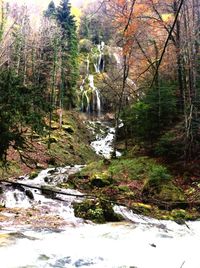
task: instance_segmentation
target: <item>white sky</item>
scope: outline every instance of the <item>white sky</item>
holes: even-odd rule
[[[45,9],[47,7],[51,0],[5,0],[10,3],[25,4],[28,6],[36,5],[37,6],[42,7],[40,8]],[[79,6],[84,3],[84,0],[71,0],[72,5],[75,6]],[[54,0],[55,5],[56,4],[59,4],[60,0]]]

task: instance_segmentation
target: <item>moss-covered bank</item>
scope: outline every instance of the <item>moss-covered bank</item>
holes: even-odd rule
[[[91,134],[84,123],[85,116],[75,111],[63,113],[63,123],[61,129],[59,125],[59,118],[57,114],[54,115],[50,131],[50,138],[49,140],[48,118],[47,121],[47,126],[42,136],[37,135],[28,131],[24,133],[26,144],[25,148],[19,152],[12,148],[11,147],[8,153],[8,161],[5,166],[1,165],[0,167],[1,177],[11,177],[23,175],[27,173],[32,173],[34,178],[34,173],[38,170],[46,168],[50,166],[61,166],[79,164],[85,164],[93,160],[98,158],[90,146]]]
[[[193,220],[200,217],[199,209],[198,207],[190,204],[187,193],[177,183],[175,179],[169,172],[166,167],[147,157],[138,157],[136,158],[124,158],[107,161],[103,160],[93,162],[88,165],[81,172],[75,176],[70,177],[66,186],[69,187],[70,185],[77,189],[93,195],[99,198],[110,201],[112,203],[126,206],[133,210],[133,212],[161,219],[166,219],[175,220],[180,223],[186,220]],[[79,217],[81,214],[81,205],[79,208]],[[85,212],[84,207],[83,212],[84,216]]]

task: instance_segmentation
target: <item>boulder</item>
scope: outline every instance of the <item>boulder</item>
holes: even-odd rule
[[[56,197],[56,193],[54,191],[53,193],[53,188],[50,186],[43,185],[42,187],[41,185],[41,193],[47,197],[51,198],[55,198]]]
[[[93,175],[90,180],[91,185],[95,187],[101,188],[111,185],[113,181],[111,174],[110,174],[106,172],[102,173],[98,173]]]
[[[98,199],[94,200],[86,200],[81,203],[75,203],[73,204],[75,216],[78,217],[82,218],[86,220],[90,220],[96,223],[115,222],[123,220],[122,216],[118,214],[115,213],[110,202],[101,199]]]
[[[48,140],[49,143],[57,143],[58,142],[58,138],[54,136],[51,136]]]
[[[34,200],[34,196],[31,190],[27,189],[29,190],[25,190],[25,193],[28,198],[32,200]]]
[[[67,133],[72,134],[76,131],[74,129],[71,125],[65,124],[63,126],[62,124],[62,129],[67,132]]]

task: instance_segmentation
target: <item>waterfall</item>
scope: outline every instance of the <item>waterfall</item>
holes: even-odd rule
[[[101,95],[99,89],[95,86],[94,79],[95,74],[98,74],[104,71],[104,53],[105,43],[101,41],[101,44],[97,45],[96,50],[92,49],[90,54],[88,54],[85,63],[86,61],[86,75],[82,82],[81,87],[80,85],[81,97],[82,101],[81,102],[81,110],[84,112],[91,113],[89,112],[93,113],[95,112],[99,117],[101,114],[101,106],[102,108],[101,101]],[[90,65],[93,64],[95,70],[94,74],[90,73]],[[93,60],[94,62],[92,64],[91,54],[94,53],[94,57]]]
[[[101,112],[101,102],[99,90],[95,87],[94,82],[94,77],[91,73],[88,77],[90,87],[92,90],[94,94],[93,95],[93,110],[96,110],[97,111],[97,115],[100,116]]]
[[[103,71],[104,69],[104,64],[103,55],[105,44],[102,40],[101,44],[97,45],[97,47],[99,54],[97,58],[97,63],[95,64],[94,65],[96,73],[99,73]]]
[[[101,104],[100,93],[98,89],[96,89],[97,104],[97,111],[99,117],[101,114]]]

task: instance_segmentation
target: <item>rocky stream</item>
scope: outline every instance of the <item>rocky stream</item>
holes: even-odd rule
[[[124,221],[115,223],[97,224],[75,217],[72,204],[74,201],[79,202],[84,199],[84,194],[72,189],[67,189],[60,191],[59,184],[67,181],[68,177],[80,171],[83,166],[77,165],[60,168],[51,168],[41,171],[38,176],[33,179],[27,175],[18,179],[19,185],[15,184],[2,183],[1,204],[6,207],[1,211],[0,218],[0,262],[2,268],[39,268],[56,267],[62,268],[66,267],[125,268],[200,268],[200,260],[198,254],[200,243],[200,221],[188,222],[183,226],[171,221],[161,221],[137,215],[133,213],[124,207],[116,206],[113,209],[124,217]],[[112,150],[112,140],[114,136],[114,131],[111,127],[106,135],[98,135],[97,140],[92,143],[92,147],[99,153],[108,156]],[[53,187],[55,193],[49,194],[48,187]]]

